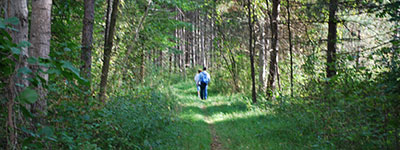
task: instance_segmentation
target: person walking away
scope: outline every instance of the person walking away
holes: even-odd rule
[[[200,86],[200,98],[206,100],[207,100],[207,91],[208,85],[210,81],[210,79],[211,79],[209,74],[207,73],[206,68],[207,67],[204,67],[202,72],[201,72],[199,77],[200,79],[199,78]]]
[[[199,69],[197,74],[196,74],[194,78],[196,85],[198,96],[200,99],[200,82],[199,81],[200,77],[200,73],[203,71]]]

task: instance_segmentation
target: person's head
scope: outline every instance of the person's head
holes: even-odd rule
[[[203,71],[206,71],[206,67],[203,67]]]
[[[199,73],[201,73],[203,71],[199,69],[198,72]]]

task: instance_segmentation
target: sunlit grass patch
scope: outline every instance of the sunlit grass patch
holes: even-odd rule
[[[240,119],[244,119],[252,117],[258,117],[256,116],[266,115],[265,112],[259,111],[249,110],[251,111],[243,111],[228,113],[222,113],[224,112],[217,113],[209,117],[209,119],[205,122],[211,123],[215,123],[223,121],[235,120]]]

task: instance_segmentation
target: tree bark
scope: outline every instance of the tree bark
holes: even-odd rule
[[[15,101],[16,96],[23,90],[27,87],[29,83],[26,79],[27,75],[23,74],[18,74],[18,70],[21,68],[27,67],[28,47],[21,47],[21,52],[19,56],[18,60],[16,60],[13,74],[9,77],[8,81],[7,90],[7,94],[6,96],[8,100],[7,107],[8,114],[7,119],[6,125],[8,128],[8,138],[7,149],[17,149],[18,141],[16,130],[16,125],[15,120],[16,117],[15,112],[13,109]],[[6,12],[6,18],[15,17],[19,19],[19,24],[11,26],[19,31],[9,31],[14,43],[19,43],[24,41],[28,41],[28,15],[27,0],[8,0],[3,3],[9,3]],[[24,85],[21,87],[15,85],[17,84]]]
[[[145,70],[145,64],[146,58],[145,60],[146,54],[145,54],[146,52],[144,48],[143,49],[144,45],[143,47],[143,42],[141,42],[142,45],[141,46],[140,53],[141,51],[141,56],[140,71],[140,82],[144,82]]]
[[[104,41],[107,41],[108,36],[109,32],[109,28],[111,15],[112,9],[112,4],[113,0],[107,0],[107,7],[106,16],[105,31]]]
[[[201,33],[200,31],[201,37],[201,56],[202,66],[207,67],[206,64],[206,56],[205,49],[206,51],[205,44],[205,17],[207,16],[202,16],[204,18],[202,18],[200,23],[201,25]],[[201,18],[201,16],[199,17]]]
[[[328,41],[327,61],[327,69],[326,67],[327,77],[329,78],[334,77],[332,76],[336,75],[336,52],[337,32],[337,25],[336,14],[338,3],[338,1],[336,0],[330,0],[329,13],[329,19],[328,26],[329,24],[328,31]]]
[[[247,2],[248,12],[248,16],[249,34],[249,41],[250,59],[251,69],[252,87],[252,102],[255,103],[257,102],[256,92],[255,79],[255,73],[254,60],[254,56],[253,39],[253,24],[252,13],[252,9],[251,0],[248,0]]]
[[[105,97],[107,85],[107,81],[110,63],[112,47],[113,47],[113,41],[115,28],[117,16],[118,12],[119,0],[114,0],[112,4],[112,8],[110,22],[108,31],[108,35],[107,35],[104,46],[104,53],[102,71],[101,77],[100,88],[99,98],[104,104],[105,100]]]
[[[260,43],[260,47],[261,45],[259,52],[259,91],[264,91],[265,89],[265,76],[266,72],[265,57],[266,47],[265,24],[265,19],[261,19],[259,23],[260,39],[259,37]]]
[[[30,43],[32,44],[29,50],[29,56],[31,57],[48,59],[50,51],[51,27],[51,14],[52,0],[36,0],[32,2],[31,24],[30,31]],[[39,122],[44,123],[44,117],[47,112],[47,99],[46,101],[47,92],[44,86],[45,83],[41,83],[35,88],[40,98],[36,102],[32,104],[32,111],[37,117]],[[38,64],[31,64],[31,69],[34,74],[37,74],[47,82],[48,80],[48,74],[44,73],[49,69],[47,67],[41,66]]]
[[[92,52],[93,34],[94,14],[94,10],[95,0],[84,0],[84,17],[83,21],[82,38],[82,44],[81,59],[83,63],[83,64],[80,69],[81,73],[82,76],[86,78],[89,82],[90,84],[91,78],[91,74]],[[83,88],[90,89],[90,85],[89,87],[85,87]]]
[[[191,24],[192,22],[191,38],[192,43],[191,44],[191,49],[192,47],[191,54],[191,58],[192,66],[195,66],[196,64],[195,53],[196,49],[195,45],[196,47],[196,43],[195,41],[196,39],[195,32],[196,34],[195,30],[196,32],[195,19],[196,15],[195,10],[192,14],[192,19]]]
[[[289,43],[290,59],[290,87],[291,95],[293,98],[293,48],[292,39],[291,26],[291,22],[290,5],[290,0],[287,0],[287,15],[288,13],[287,23],[289,38]]]
[[[272,40],[271,45],[272,51],[270,55],[269,78],[268,76],[268,86],[267,93],[266,93],[269,98],[274,98],[273,94],[275,90],[278,67],[278,48],[279,50],[278,43],[278,28],[279,12],[280,0],[273,0],[272,18],[271,21],[271,34]]]

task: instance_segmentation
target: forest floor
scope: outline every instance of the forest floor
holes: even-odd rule
[[[269,111],[255,107],[251,107],[246,104],[247,100],[243,100],[241,96],[237,95],[225,95],[218,93],[218,89],[209,88],[209,96],[207,100],[202,100],[198,98],[196,88],[189,82],[182,82],[172,86],[172,90],[179,102],[178,114],[180,119],[174,123],[169,130],[176,130],[175,135],[178,137],[174,149],[203,150],[207,149],[216,150],[223,150],[246,149],[256,150],[269,149],[308,149],[311,147],[305,147],[303,143],[309,143],[305,139],[299,138],[298,133],[294,133],[288,128],[292,128],[296,125],[280,117]]]

